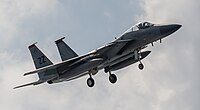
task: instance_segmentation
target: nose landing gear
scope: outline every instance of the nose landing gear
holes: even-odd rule
[[[144,69],[144,66],[141,61],[141,50],[139,50],[138,55],[138,59],[140,63],[138,66],[139,69],[142,70]]]
[[[144,66],[141,62],[138,66],[139,69],[142,70],[144,69]]]

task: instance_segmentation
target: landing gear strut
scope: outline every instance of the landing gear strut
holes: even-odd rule
[[[144,65],[142,63],[140,57],[141,59],[141,51],[140,49],[138,55],[139,53],[138,58],[138,59],[140,63],[138,66],[139,69],[142,70],[144,69]]]
[[[89,74],[90,76],[87,80],[87,84],[89,87],[93,87],[95,83],[94,79],[92,78],[91,74]]]

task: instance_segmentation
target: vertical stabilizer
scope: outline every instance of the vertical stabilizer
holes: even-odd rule
[[[69,60],[67,59],[73,58],[78,56],[64,41],[63,40],[65,37],[62,38],[55,41],[55,42],[57,46],[59,53],[61,57],[62,61]]]
[[[33,44],[28,47],[30,51],[34,64],[36,68],[37,69],[47,66],[54,64],[46,57],[44,53],[42,53],[42,52],[35,44],[37,43],[35,43]],[[39,79],[43,79],[42,80],[44,79],[46,75],[45,76],[45,72],[41,72],[43,73],[38,73]]]
[[[36,68],[37,69],[47,66],[54,64],[42,53],[42,51],[34,44],[32,45],[31,45],[28,47],[30,51],[32,57]]]

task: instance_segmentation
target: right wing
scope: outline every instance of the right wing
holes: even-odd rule
[[[135,39],[126,39],[122,40],[118,39],[117,40],[113,40],[115,41],[109,43],[105,46],[98,49],[97,52],[97,53],[102,55],[107,54],[105,55],[109,58],[113,58],[111,57],[116,56],[116,54],[120,52],[121,50],[125,50],[123,48],[128,44],[131,42],[133,42],[137,40]]]
[[[128,39],[124,40],[116,40],[107,44],[107,45],[101,47],[96,50],[91,52],[92,53],[100,54],[101,55],[105,53],[107,53],[107,51],[111,51],[111,50],[115,49],[115,47],[119,48],[120,46],[122,48],[125,44],[131,41],[134,41],[131,39]]]

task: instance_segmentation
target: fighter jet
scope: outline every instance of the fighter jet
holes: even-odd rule
[[[109,81],[112,83],[116,83],[117,79],[117,76],[110,72],[121,69],[137,62],[139,62],[138,67],[140,70],[144,69],[144,64],[143,66],[142,60],[149,55],[152,51],[143,51],[150,43],[153,47],[153,42],[160,41],[161,44],[162,39],[170,35],[178,30],[182,26],[179,24],[167,24],[169,25],[154,24],[147,22],[140,22],[129,29],[120,36],[109,43],[84,55],[79,55],[68,46],[63,40],[64,38],[59,39],[55,41],[62,60],[62,62],[55,64],[52,63],[45,54],[43,54],[41,50],[37,47],[35,43],[28,47],[32,56],[36,69],[36,70],[25,73],[24,76],[37,73],[39,78],[39,80],[35,82],[15,87],[14,89],[30,85],[38,85],[46,82],[49,84],[57,83],[65,81],[69,81],[83,76],[88,75],[87,84],[90,87],[94,87],[95,82],[92,76],[98,73],[98,71],[103,69],[105,73],[109,73]]]

